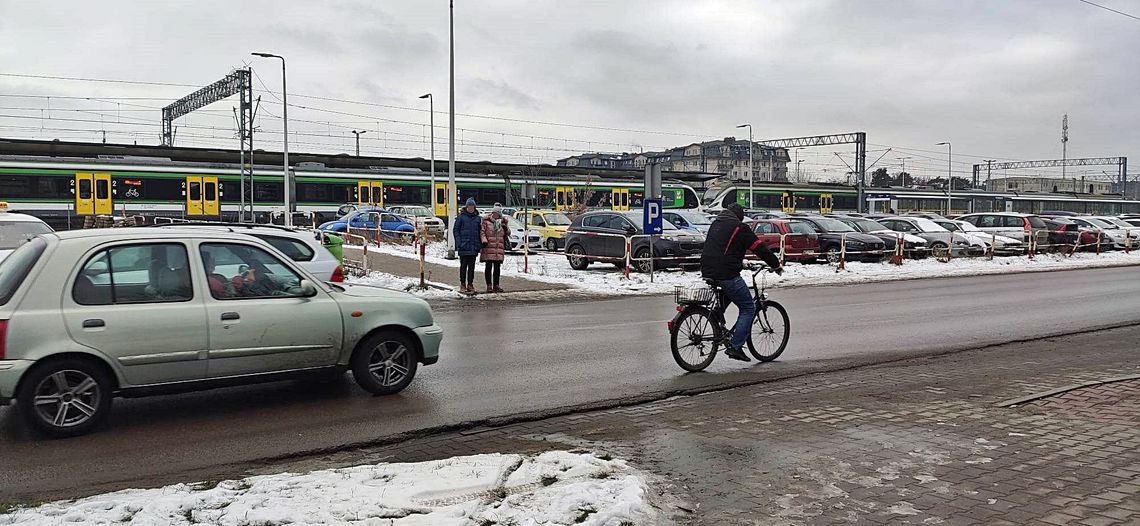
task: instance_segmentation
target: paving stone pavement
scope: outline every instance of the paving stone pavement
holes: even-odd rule
[[[1140,432],[1136,382],[1115,382],[1011,407],[998,406],[1001,401],[1067,386],[1140,373],[1136,347],[1138,326],[808,376],[703,395],[498,427],[477,429],[263,466],[260,471],[271,472],[385,461],[416,461],[485,452],[529,452],[550,449],[589,449],[624,458],[659,477],[659,490],[684,503],[669,510],[678,522],[692,524],[814,524],[1078,525],[1140,524]]]

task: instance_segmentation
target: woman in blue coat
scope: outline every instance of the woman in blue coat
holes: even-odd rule
[[[475,294],[475,289],[473,285],[476,259],[481,249],[481,218],[477,210],[474,198],[468,198],[463,209],[457,216],[453,228],[453,232],[455,247],[460,260],[460,292],[468,294]]]

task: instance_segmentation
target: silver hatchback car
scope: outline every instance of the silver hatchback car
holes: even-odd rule
[[[0,405],[14,399],[23,418],[33,428],[51,436],[71,436],[89,432],[108,414],[113,396],[133,396],[200,389],[351,370],[358,385],[374,394],[396,393],[410,384],[419,365],[436,363],[442,332],[425,301],[408,294],[374,287],[324,283],[267,243],[251,236],[190,229],[129,228],[74,231],[41,235],[18,248],[0,266]]]

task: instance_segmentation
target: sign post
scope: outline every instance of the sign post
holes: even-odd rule
[[[529,204],[531,200],[536,198],[536,187],[535,183],[523,182],[521,191],[524,210],[524,217],[523,221],[524,225],[523,235],[524,255],[524,273],[529,273],[529,255],[528,251],[529,243]]]
[[[662,233],[663,227],[662,204],[662,200],[657,198],[643,200],[643,227],[644,231],[649,237],[649,263],[651,283],[654,281],[654,259],[653,241],[656,236]]]

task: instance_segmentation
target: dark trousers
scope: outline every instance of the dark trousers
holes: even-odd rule
[[[468,285],[473,284],[476,260],[477,256],[475,255],[466,256],[460,255],[460,266],[459,273],[461,284]]]
[[[485,261],[485,279],[488,286],[498,287],[500,282],[500,271],[502,263],[501,261]]]

